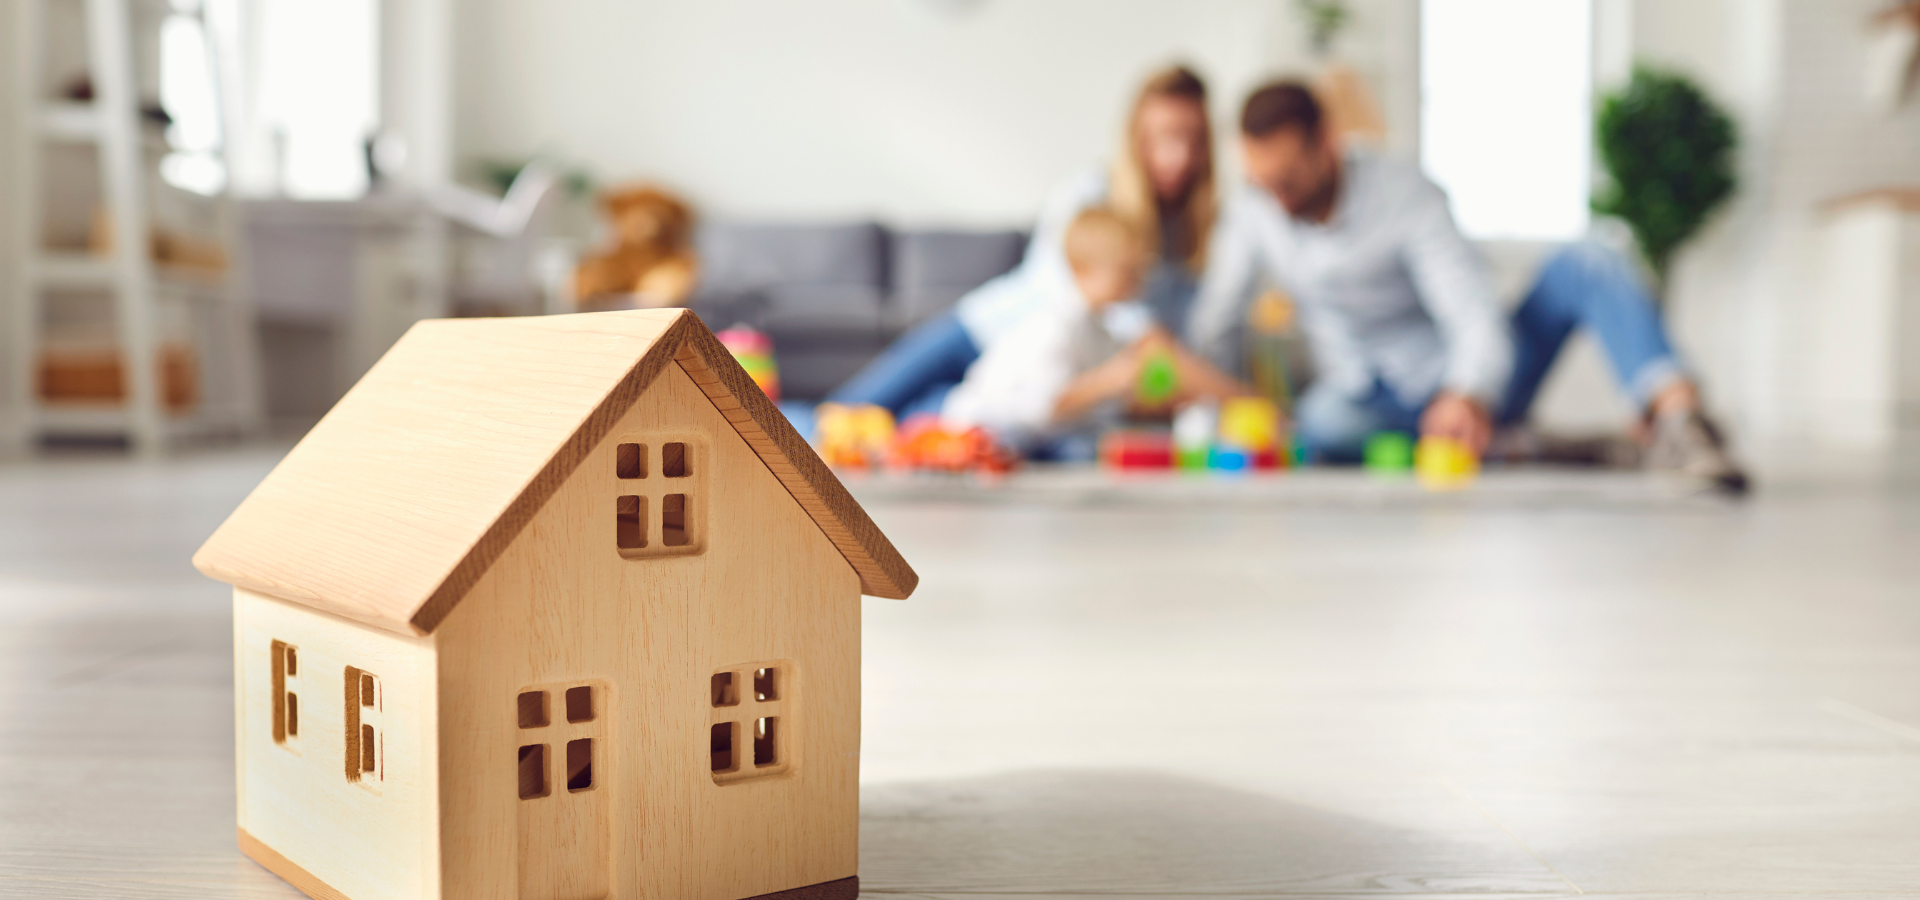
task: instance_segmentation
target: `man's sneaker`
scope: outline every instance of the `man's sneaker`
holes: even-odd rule
[[[1652,423],[1652,439],[1647,455],[1647,465],[1651,468],[1676,472],[1705,481],[1716,490],[1732,495],[1744,495],[1749,489],[1748,476],[1730,459],[1718,429],[1702,413],[1692,411],[1666,413],[1656,416]]]

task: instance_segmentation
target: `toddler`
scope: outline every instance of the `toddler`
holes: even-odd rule
[[[942,403],[941,416],[948,428],[983,427],[1012,448],[1045,456],[1064,441],[1082,446],[1085,453],[1063,452],[1070,457],[1091,457],[1090,433],[1118,421],[1123,411],[1165,412],[1167,407],[1202,397],[1219,398],[1249,394],[1251,390],[1186,349],[1154,322],[1149,311],[1137,298],[1150,259],[1147,245],[1128,222],[1104,207],[1081,212],[1065,230],[1063,241],[1077,302],[1051,303],[1029,316],[974,363]],[[1169,396],[1150,402],[1136,396],[1143,368],[1158,356],[1172,365],[1174,389]]]

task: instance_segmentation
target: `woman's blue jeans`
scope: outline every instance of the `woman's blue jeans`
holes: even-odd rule
[[[938,412],[946,393],[961,381],[969,367],[981,353],[955,314],[949,311],[912,328],[828,397],[826,401],[845,404],[871,404],[885,407],[901,419],[920,412]]]
[[[901,419],[922,412],[938,412],[947,392],[963,379],[967,369],[983,352],[951,309],[909,330],[827,398],[828,402],[847,404],[873,404],[887,408]],[[1181,263],[1162,261],[1154,266],[1142,288],[1142,297],[1163,325],[1176,334],[1183,324],[1196,287],[1194,280]]]
[[[1657,309],[1630,263],[1612,251],[1590,242],[1565,246],[1551,257],[1511,319],[1514,348],[1514,371],[1494,417],[1501,427],[1524,421],[1550,368],[1575,329],[1585,327],[1596,337],[1624,391],[1644,407],[1658,392],[1684,377]],[[1302,443],[1314,458],[1342,463],[1358,460],[1368,435],[1387,430],[1415,432],[1429,396],[1411,405],[1377,379],[1368,393],[1355,398],[1323,386],[1306,390],[1296,407],[1296,429]]]

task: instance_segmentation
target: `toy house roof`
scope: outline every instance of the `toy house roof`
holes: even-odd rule
[[[666,365],[679,364],[855,569],[864,594],[905,599],[918,577],[837,479],[693,313],[676,309],[519,318],[431,320],[414,325],[255,489],[194,556],[195,567],[214,578],[404,634],[431,633]]]

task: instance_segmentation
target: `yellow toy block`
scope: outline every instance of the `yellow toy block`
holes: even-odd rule
[[[1415,451],[1415,470],[1420,484],[1431,490],[1451,490],[1463,488],[1472,482],[1479,472],[1479,460],[1471,450],[1460,442],[1447,438],[1428,436],[1420,440]]]
[[[1234,397],[1226,399],[1221,408],[1219,428],[1220,442],[1227,447],[1257,453],[1273,449],[1280,439],[1280,415],[1277,405],[1271,400],[1261,397]]]

